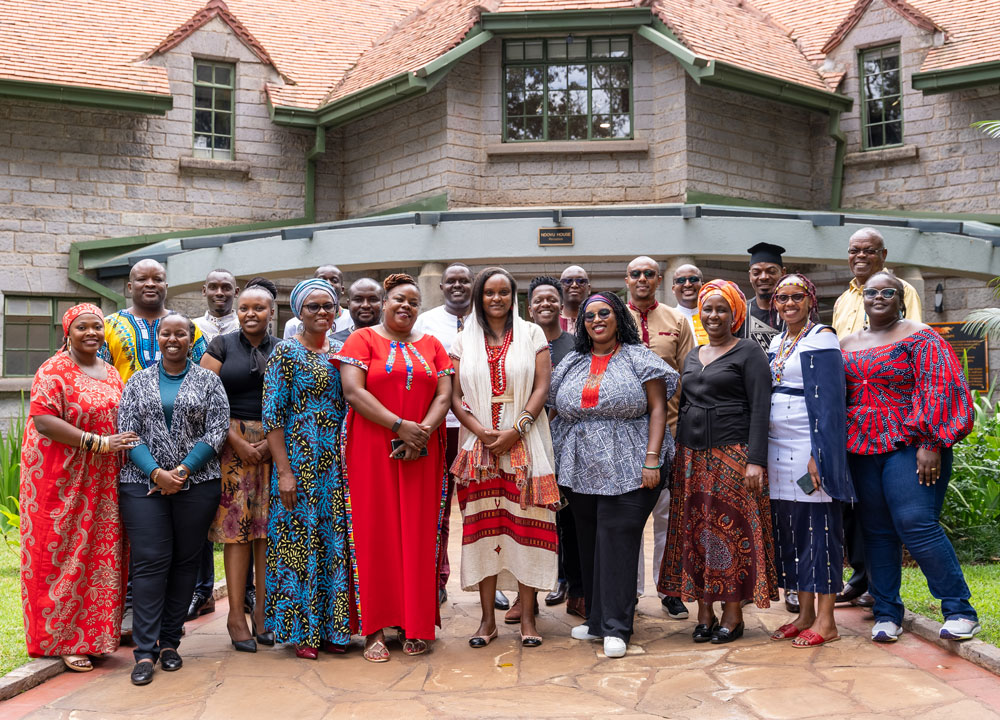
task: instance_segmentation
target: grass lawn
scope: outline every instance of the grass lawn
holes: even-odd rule
[[[0,545],[0,676],[29,661],[24,642],[23,619],[20,590],[19,567],[19,556],[15,550]],[[221,544],[217,545],[214,558],[215,563],[216,581],[224,578]]]
[[[994,645],[1000,645],[1000,563],[986,565],[964,565],[963,570],[972,594],[971,601],[977,611],[982,628],[978,638]],[[927,616],[939,622],[943,621],[939,603],[929,592],[925,578],[918,568],[909,567],[903,569],[901,593],[905,606],[913,612]]]

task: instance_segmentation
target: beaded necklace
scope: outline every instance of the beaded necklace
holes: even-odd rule
[[[815,324],[810,319],[789,343],[788,331],[783,332],[778,351],[770,364],[772,378],[775,383],[780,383],[783,377],[784,368],[787,361],[792,355],[802,338],[805,337]]]
[[[386,373],[390,374],[395,363],[397,350],[398,348],[404,360],[406,370],[405,389],[410,391],[412,384],[414,363],[410,355],[411,352],[422,365],[427,376],[432,377],[433,373],[429,365],[412,343],[405,342],[394,340],[390,340],[390,351],[387,357],[386,364]]]
[[[487,339],[484,336],[484,341],[490,370],[492,391],[494,396],[500,396],[504,395],[506,388],[505,357],[512,341],[512,328],[506,332],[500,345],[494,346],[490,346]]]

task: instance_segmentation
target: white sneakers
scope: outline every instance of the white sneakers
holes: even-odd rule
[[[957,618],[955,619],[947,620],[942,626],[939,633],[939,638],[959,641],[971,639],[981,630],[980,624],[975,621],[963,618]]]
[[[585,623],[572,628],[571,633],[571,637],[578,640],[598,640],[603,639],[599,636],[590,634],[588,626]]]
[[[609,636],[604,638],[604,653],[607,658],[619,658],[625,656],[627,647],[626,643],[623,639]]]
[[[872,629],[871,636],[872,642],[889,643],[897,641],[898,637],[902,632],[902,628],[898,625],[890,621],[880,621],[875,624]]]
[[[627,648],[627,644],[623,639],[614,637],[603,637],[604,653],[607,658],[619,658],[625,656]],[[571,628],[571,637],[575,639],[589,641],[602,639],[601,637],[591,634],[586,624],[582,624]]]

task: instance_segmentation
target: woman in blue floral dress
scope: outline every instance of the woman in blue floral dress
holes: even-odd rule
[[[339,372],[330,362],[331,352],[327,333],[333,322],[337,298],[335,289],[323,279],[311,279],[298,284],[291,294],[292,309],[302,321],[302,330],[294,337],[278,344],[269,359],[264,381],[263,425],[273,459],[268,529],[265,617],[266,629],[274,632],[278,642],[295,644],[298,657],[316,659],[320,647],[330,652],[343,652],[350,639],[352,623],[350,618],[348,528],[338,435],[347,407],[342,392]]]

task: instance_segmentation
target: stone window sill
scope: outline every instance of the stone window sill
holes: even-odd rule
[[[32,384],[33,378],[29,377],[11,377],[7,378],[0,378],[0,392],[9,392],[30,391]]]
[[[180,157],[178,163],[181,174],[220,175],[249,178],[251,170],[251,163],[244,161],[227,160],[193,157]]]
[[[919,148],[915,145],[904,145],[898,147],[849,153],[845,154],[844,162],[845,166],[874,165],[917,158]]]
[[[487,157],[495,157],[533,155],[545,155],[629,153],[648,153],[649,145],[646,140],[638,139],[626,140],[563,141],[522,142],[518,143],[493,143],[486,146]]]

